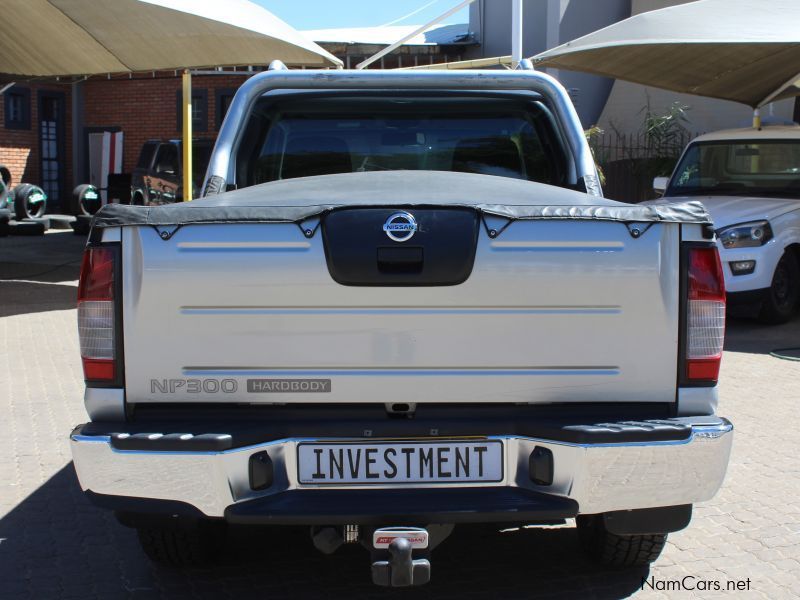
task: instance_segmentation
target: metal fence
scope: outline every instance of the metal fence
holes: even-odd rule
[[[688,142],[698,135],[687,132],[672,134],[666,139],[658,139],[644,133],[624,134],[613,131],[592,135],[589,141],[597,163],[605,176],[604,191],[605,196],[612,199],[633,203],[655,198],[652,187],[653,177],[671,175],[677,161]]]

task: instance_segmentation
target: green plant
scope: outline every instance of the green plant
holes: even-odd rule
[[[606,178],[603,170],[598,160],[596,153],[597,142],[598,138],[604,134],[604,131],[595,124],[588,129],[584,130],[584,134],[589,145],[596,167],[601,186],[606,184]]]
[[[688,106],[675,101],[662,111],[657,111],[652,108],[648,95],[644,107],[637,113],[643,118],[635,131],[622,131],[613,121],[609,122],[609,132],[605,133],[596,126],[586,129],[585,134],[604,184],[611,197],[629,202],[637,202],[654,198],[652,184],[654,177],[670,175],[685,146],[692,137],[688,127]]]
[[[664,114],[653,113],[648,98],[648,102],[643,110],[645,114],[642,128],[645,142],[645,157],[651,159],[656,159],[653,165],[659,172],[655,175],[669,175],[689,135],[686,125],[688,121],[686,113],[689,107],[677,101],[672,103]]]

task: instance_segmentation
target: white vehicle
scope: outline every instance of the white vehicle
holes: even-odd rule
[[[688,526],[693,504],[712,498],[723,481],[733,436],[732,424],[715,413],[725,317],[724,280],[709,216],[700,202],[640,207],[602,198],[589,148],[568,95],[553,78],[531,70],[440,72],[274,70],[249,78],[234,98],[212,155],[203,200],[149,207],[107,205],[96,215],[80,275],[78,315],[89,422],[72,431],[71,446],[80,485],[95,503],[114,510],[123,523],[137,529],[144,551],[155,560],[178,566],[197,562],[224,548],[220,542],[227,525],[310,525],[315,546],[328,554],[344,543],[361,543],[369,552],[373,582],[396,587],[425,584],[431,576],[431,552],[458,523],[544,524],[574,518],[585,551],[602,564],[618,567],[644,566],[658,558],[668,534]],[[279,543],[282,532],[266,530],[265,543]]]
[[[788,321],[797,309],[800,298],[800,125],[718,131],[698,137],[688,145],[671,178],[655,178],[654,189],[664,193],[663,200],[671,202],[690,199],[701,200],[712,216],[724,271],[729,307],[741,307],[755,313],[762,322],[779,323]]]

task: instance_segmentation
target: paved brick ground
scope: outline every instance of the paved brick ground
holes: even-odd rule
[[[580,558],[574,529],[567,527],[500,532],[492,528],[461,528],[435,553],[433,582],[425,588],[399,593],[370,585],[366,553],[353,547],[327,558],[312,549],[306,530],[287,529],[235,532],[221,564],[214,569],[177,572],[154,567],[141,555],[133,532],[117,524],[110,514],[92,507],[80,492],[72,466],[66,437],[72,426],[85,420],[73,306],[81,240],[68,233],[54,233],[38,239],[0,238],[0,499],[0,598],[376,598],[410,596],[417,598],[491,598],[578,597],[583,598],[729,596],[779,598],[800,596],[800,474],[797,461],[800,451],[797,404],[800,399],[800,362],[781,361],[767,354],[770,349],[800,344],[800,319],[784,327],[764,328],[743,322],[731,323],[721,381],[722,413],[733,420],[738,430],[726,485],[714,500],[697,507],[691,527],[674,535],[661,559],[648,571],[605,573]],[[662,587],[689,574],[697,587],[705,580],[722,584],[749,580],[749,592],[658,592],[641,588],[643,577]]]

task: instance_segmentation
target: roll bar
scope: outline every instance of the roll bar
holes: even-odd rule
[[[555,112],[575,163],[575,184],[582,182],[590,195],[602,196],[597,170],[581,124],[566,90],[557,80],[541,72],[524,69],[509,71],[490,70],[456,71],[347,70],[294,70],[274,69],[252,76],[237,91],[222,126],[211,157],[204,184],[204,195],[225,190],[226,183],[232,180],[231,158],[239,135],[256,101],[267,92],[280,89],[355,90],[489,90],[493,91],[514,90],[535,92],[541,94]]]

